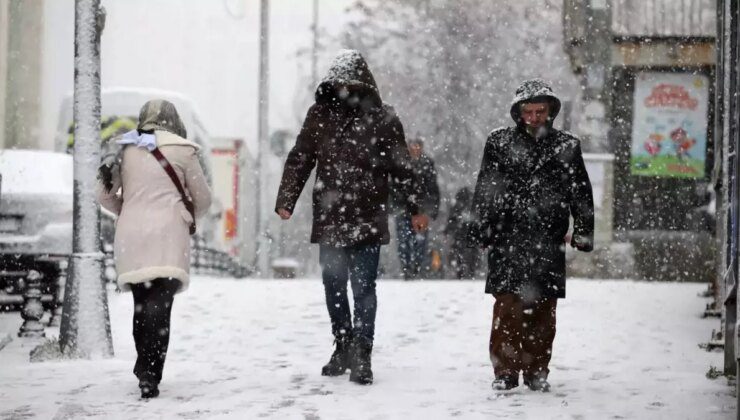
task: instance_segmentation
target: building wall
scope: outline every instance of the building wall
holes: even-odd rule
[[[638,37],[673,37],[682,36],[705,37],[714,37],[716,33],[716,0],[611,0],[612,30],[615,36]]]

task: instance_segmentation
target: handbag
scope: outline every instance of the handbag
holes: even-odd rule
[[[170,163],[161,152],[158,148],[154,148],[151,152],[171,179],[180,193],[185,207],[190,214],[193,221],[190,223],[189,230],[190,235],[194,235],[196,232],[194,205],[191,199],[187,196],[183,187],[174,169]]]

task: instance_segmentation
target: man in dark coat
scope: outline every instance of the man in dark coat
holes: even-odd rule
[[[524,82],[517,90],[510,112],[517,126],[494,130],[487,139],[474,197],[473,205],[480,224],[477,240],[490,248],[486,292],[495,296],[490,346],[490,353],[496,379],[493,384],[494,389],[509,389],[518,386],[519,372],[523,373],[524,383],[532,390],[549,391],[548,369],[555,332],[556,299],[565,297],[565,239],[569,226],[569,217],[573,215],[574,225],[570,243],[572,247],[589,253],[593,247],[594,216],[592,190],[581,152],[579,140],[571,134],[552,128],[561,103],[544,81],[536,79]]]
[[[350,381],[369,385],[373,380],[370,359],[372,349],[377,302],[375,290],[380,246],[389,242],[388,211],[389,177],[393,178],[394,188],[399,188],[408,212],[414,215],[412,221],[416,231],[426,230],[428,218],[420,212],[415,197],[417,186],[411,167],[402,125],[392,107],[382,102],[373,76],[360,52],[345,49],[334,60],[327,75],[318,86],[315,96],[315,104],[310,107],[295,145],[287,157],[275,209],[283,220],[290,218],[297,200],[315,165],[316,179],[313,191],[313,221],[311,242],[320,244],[320,261],[327,305],[336,346],[329,363],[322,368],[322,375],[335,376],[344,374],[347,368],[351,369]],[[351,317],[347,292],[348,279],[351,283],[354,299],[354,323]]]
[[[394,189],[391,194],[391,207],[393,211],[398,239],[398,252],[404,278],[406,280],[416,278],[420,275],[423,264],[426,260],[427,254],[428,231],[415,232],[412,225],[412,215],[408,213],[402,189]],[[437,174],[434,162],[423,150],[423,141],[420,137],[409,141],[409,151],[411,158],[411,166],[419,186],[419,191],[417,195],[417,201],[423,213],[435,220],[439,212],[440,200],[440,194],[437,179]]]

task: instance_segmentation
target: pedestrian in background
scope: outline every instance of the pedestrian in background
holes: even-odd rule
[[[449,211],[448,220],[444,232],[447,237],[449,245],[449,267],[456,279],[470,279],[474,278],[478,263],[480,252],[478,248],[468,246],[468,239],[474,231],[476,224],[476,219],[472,211],[472,193],[468,187],[463,187],[456,193],[454,202]]]
[[[423,272],[429,260],[428,249],[428,230],[418,232],[413,229],[412,216],[407,210],[402,193],[402,189],[394,189],[391,194],[390,205],[394,215],[398,244],[398,252],[404,279],[408,280],[418,278]],[[419,187],[417,198],[417,203],[421,206],[421,211],[433,220],[438,217],[440,202],[440,196],[435,165],[433,159],[424,152],[424,143],[422,139],[417,137],[409,142],[408,148],[411,159],[411,167],[418,183]]]

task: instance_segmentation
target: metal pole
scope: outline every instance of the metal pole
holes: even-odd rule
[[[5,109],[5,105],[7,94],[7,65],[8,53],[7,49],[9,33],[9,17],[8,0],[0,0],[0,148],[6,148],[5,143],[5,122],[6,116]]]
[[[99,139],[101,104],[100,99],[100,37],[104,23],[104,12],[100,7],[100,0],[75,0],[74,137],[74,187],[73,252],[70,265],[70,277],[65,290],[64,304],[60,334],[60,344],[63,352],[78,357],[112,357],[113,350],[103,269],[99,227],[99,210],[95,196],[97,167],[100,161],[100,143]]]
[[[256,262],[255,267],[260,275],[265,275],[267,271],[267,259],[268,255],[265,242],[266,236],[265,231],[266,225],[263,220],[262,197],[262,160],[264,148],[268,143],[269,82],[268,78],[269,72],[269,0],[261,0],[260,15],[260,50],[259,73],[258,136],[258,148],[255,166],[257,219],[256,224],[256,231],[258,235],[256,250]]]
[[[319,31],[318,27],[319,19],[319,0],[313,0],[313,37],[312,60],[312,79],[313,85],[311,89],[315,89],[318,84],[318,71],[317,67],[318,57],[318,47]]]

